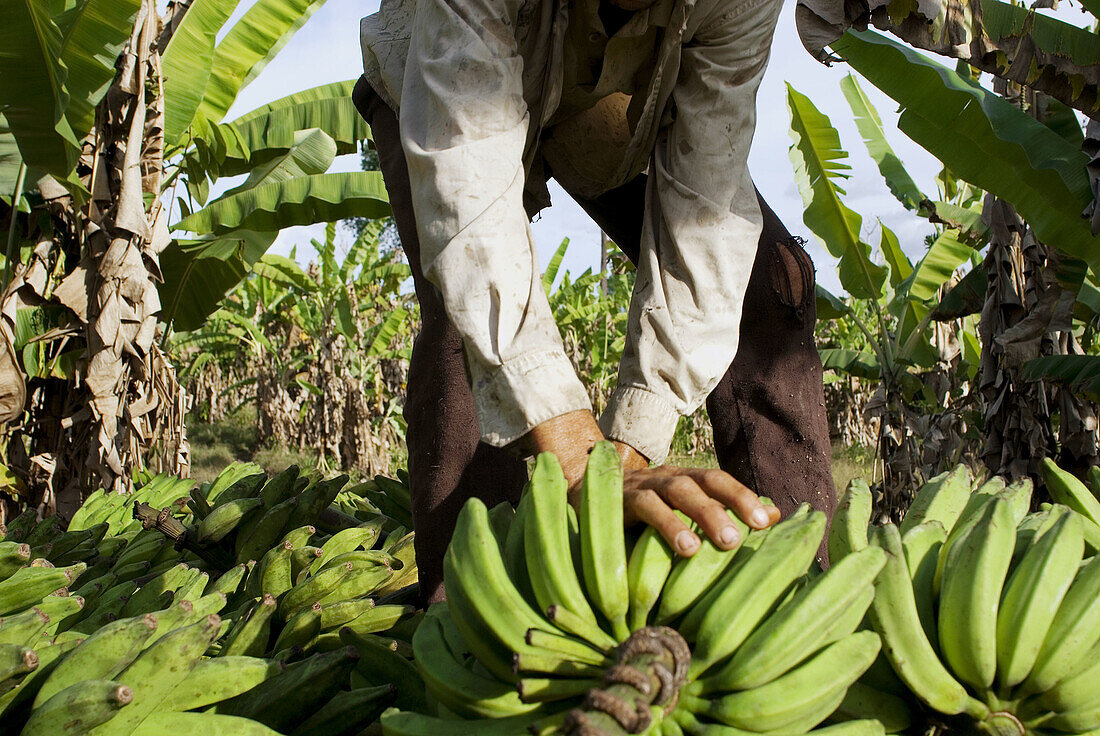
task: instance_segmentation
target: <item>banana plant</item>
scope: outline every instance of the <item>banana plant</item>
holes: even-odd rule
[[[818,319],[839,319],[854,326],[862,337],[843,344],[824,341],[820,350],[824,367],[841,375],[850,375],[880,387],[876,402],[880,418],[879,447],[886,470],[882,513],[889,514],[905,506],[904,490],[918,474],[928,475],[917,446],[919,436],[913,421],[944,413],[944,391],[960,393],[963,375],[972,377],[978,367],[974,317],[968,317],[950,329],[934,320],[941,294],[959,272],[977,262],[978,233],[952,228],[935,214],[937,200],[960,208],[974,194],[964,187],[942,188],[935,201],[925,195],[912,179],[884,136],[881,119],[853,76],[841,83],[871,158],[875,161],[890,191],[905,207],[933,221],[933,231],[916,263],[909,258],[894,232],[879,222],[878,262],[870,245],[862,238],[863,218],[844,203],[843,180],[848,177],[849,156],[830,120],[804,95],[788,85],[792,143],[790,154],[804,206],[804,222],[836,259],[839,279],[848,296],[842,300],[818,286]],[[949,329],[961,345],[961,353],[944,354],[936,339]],[[946,171],[941,176],[942,182],[955,182]],[[928,379],[932,376],[953,378],[947,382]]]

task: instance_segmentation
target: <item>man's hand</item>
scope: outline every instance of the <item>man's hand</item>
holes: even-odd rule
[[[762,504],[756,494],[725,472],[717,469],[685,468],[667,465],[650,468],[647,459],[627,444],[615,441],[624,470],[624,519],[627,524],[642,522],[653,525],[675,551],[684,556],[692,556],[698,549],[701,541],[674,512],[679,510],[697,523],[717,547],[730,550],[742,542],[736,528],[730,521],[725,509],[731,509],[752,528],[761,529],[774,524],[780,517],[778,509]],[[534,452],[552,451],[558,458],[569,486],[570,500],[574,502],[591,448],[604,438],[593,416],[584,410],[556,417],[533,428],[526,438],[525,449]]]

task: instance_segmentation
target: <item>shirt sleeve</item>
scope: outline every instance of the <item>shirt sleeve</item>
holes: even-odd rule
[[[408,166],[425,276],[439,287],[448,316],[462,336],[483,440],[501,447],[542,422],[573,410],[591,410],[591,403],[565,352],[540,279],[537,253],[522,200],[525,177],[523,155],[530,119],[522,91],[522,67],[514,32],[522,0],[418,0],[401,98],[400,129]]]
[[[671,122],[659,132],[649,171],[646,209],[636,279],[629,312],[626,344],[619,369],[618,384],[599,422],[606,436],[628,443],[653,462],[665,460],[679,417],[697,409],[727,370],[736,352],[744,297],[763,223],[746,164],[755,124],[755,96],[766,66],[780,2],[776,0],[740,0],[722,4],[717,19],[706,22],[683,49],[678,79],[671,98]]]

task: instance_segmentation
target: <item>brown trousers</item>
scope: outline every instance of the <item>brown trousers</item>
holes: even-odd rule
[[[786,516],[804,501],[832,516],[836,502],[830,464],[830,447],[823,395],[822,368],[814,341],[815,309],[814,269],[810,258],[761,198],[764,225],[745,298],[738,351],[725,375],[706,401],[719,466],[759,493],[772,499]],[[443,598],[442,560],[461,505],[474,495],[491,506],[504,500],[515,503],[526,478],[526,463],[504,450],[481,442],[460,336],[447,318],[439,291],[423,276],[406,162],[400,141],[397,116],[361,77],[353,92],[353,102],[372,130],[400,238],[411,267],[423,324],[412,350],[405,407],[409,469],[421,593],[427,603]],[[644,176],[593,200],[578,199],[579,203],[633,262],[638,258],[645,184]]]

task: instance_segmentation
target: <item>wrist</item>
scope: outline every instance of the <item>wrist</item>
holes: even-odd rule
[[[533,427],[519,442],[520,448],[528,454],[537,454],[543,452],[551,452],[556,456],[565,476],[571,496],[583,477],[589,453],[595,444],[605,439],[593,415],[587,411],[574,411],[552,418]]]
[[[624,474],[637,470],[645,469],[649,467],[649,460],[643,455],[630,445],[619,440],[613,440],[613,443],[618,453]]]

